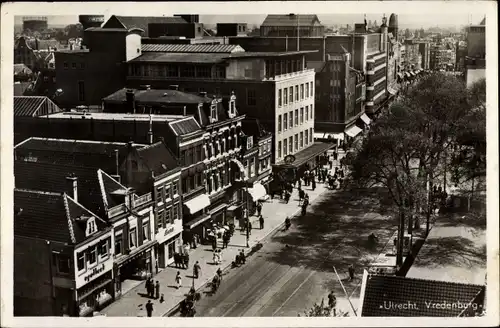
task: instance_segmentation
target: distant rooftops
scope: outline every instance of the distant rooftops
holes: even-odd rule
[[[185,104],[190,103],[194,104],[211,102],[213,98],[196,94],[188,93],[176,90],[166,89],[154,89],[140,90],[123,88],[108,96],[103,99],[104,102],[113,102],[122,103],[126,102],[126,97],[127,91],[133,92],[136,101],[143,104],[145,103],[166,104]]]
[[[303,15],[301,14],[295,15],[297,14],[269,14],[261,25],[262,26],[291,26],[293,27],[298,25],[302,27],[307,26],[315,25],[316,24],[320,24],[319,18],[314,14],[307,14]]]
[[[97,120],[120,121],[146,121],[167,122],[174,121],[185,117],[181,115],[164,115],[134,114],[112,113],[93,113],[71,112],[64,112],[43,116],[41,118],[52,119],[92,119]]]
[[[227,53],[242,52],[246,51],[239,45],[217,44],[156,44],[142,44],[142,52],[158,52],[181,53]]]

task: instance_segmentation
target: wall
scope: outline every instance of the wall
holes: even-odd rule
[[[126,36],[126,41],[125,39],[126,47],[126,61],[129,61],[141,55],[142,54],[141,47],[141,37],[139,34],[135,33],[131,33]]]
[[[55,289],[53,295],[52,288],[51,255],[54,248],[59,250],[64,246],[61,244],[47,244],[45,240],[14,236],[14,292],[14,316],[41,316],[62,315],[61,306],[56,306]]]
[[[468,33],[467,37],[468,57],[479,57],[484,58],[485,54],[485,26],[471,26]]]
[[[246,60],[231,60],[226,68],[226,78],[230,80],[232,79],[245,80],[262,80],[265,76],[265,65],[263,60],[259,59],[250,59]]]
[[[188,23],[184,24],[172,23],[152,23],[148,25],[148,37],[155,38],[163,36],[179,36],[189,38],[199,38],[203,37],[204,33],[203,24],[199,23]]]

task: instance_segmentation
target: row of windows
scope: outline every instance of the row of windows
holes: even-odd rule
[[[193,175],[188,176],[182,180],[182,188],[183,194],[186,194],[195,189],[203,185],[202,178],[202,174],[201,172]]]
[[[115,257],[125,253],[124,243],[123,236],[123,231],[116,231],[115,234]],[[137,227],[129,228],[128,243],[128,249],[133,249],[139,246],[138,241],[138,234]],[[149,221],[143,223],[142,227],[142,231],[143,243],[151,240],[151,236],[150,223]]]
[[[179,205],[178,203],[174,205],[173,206],[166,209],[159,210],[157,216],[157,229],[164,228],[169,224],[174,224],[175,220],[179,219]]]
[[[71,64],[71,68],[73,69],[77,69],[77,68],[81,69],[85,69],[85,63],[83,62],[79,63],[73,62]],[[68,62],[64,62],[63,64],[63,68],[66,69],[68,69],[70,65],[69,64]]]
[[[281,133],[283,131],[287,131],[288,128],[292,129],[294,125],[294,114],[293,116],[294,111],[290,111],[287,115],[287,113],[283,114],[283,121],[282,119],[282,115],[278,115],[278,133]],[[300,122],[299,119],[299,109],[295,109],[295,126],[301,125],[309,120],[309,119],[313,120],[313,105],[305,106],[305,117],[304,114],[304,107],[300,108]]]
[[[298,151],[299,150],[313,142],[313,128],[309,128],[288,138],[283,139],[283,142],[281,141],[278,142],[278,159]]]
[[[269,140],[261,145],[259,149],[259,156],[260,156],[266,153],[271,151],[271,140]]]
[[[207,65],[186,65],[178,66],[180,65],[157,64],[131,64],[128,69],[129,76],[146,77],[182,77],[195,78],[193,77],[202,78],[226,78],[226,69],[222,66],[216,66],[213,71],[213,66]]]
[[[278,89],[278,106],[287,105],[292,103],[295,101],[299,101],[299,95],[301,100],[306,99],[310,97],[313,97],[314,93],[313,89],[313,82],[308,82],[310,83],[300,84],[300,95],[299,92],[299,85],[292,86],[288,88]]]
[[[208,173],[207,173],[205,181],[206,189],[209,194],[220,191],[224,187],[229,185],[232,178],[227,174],[228,170],[227,171],[225,167],[220,169],[216,169]],[[234,174],[234,171],[229,171],[233,174]]]
[[[77,252],[77,268],[79,272],[85,271],[87,268],[92,267],[101,262],[105,261],[110,253],[111,239],[107,239],[102,241],[97,244],[92,246],[81,252]]]

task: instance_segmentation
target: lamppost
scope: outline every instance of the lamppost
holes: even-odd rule
[[[245,183],[246,189],[246,206],[245,210],[246,234],[246,247],[249,248],[249,239],[250,233],[249,228],[250,224],[249,217],[249,199],[248,186],[247,182]]]

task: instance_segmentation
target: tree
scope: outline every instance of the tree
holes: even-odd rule
[[[83,37],[83,26],[79,23],[77,24],[73,24],[67,25],[64,29],[65,34],[68,39],[75,38],[79,38]]]
[[[347,317],[349,316],[348,312],[345,312],[341,310],[336,309],[336,305],[332,307],[328,306],[324,304],[324,300],[323,298],[320,304],[315,303],[310,309],[304,312],[304,316],[307,317]]]

